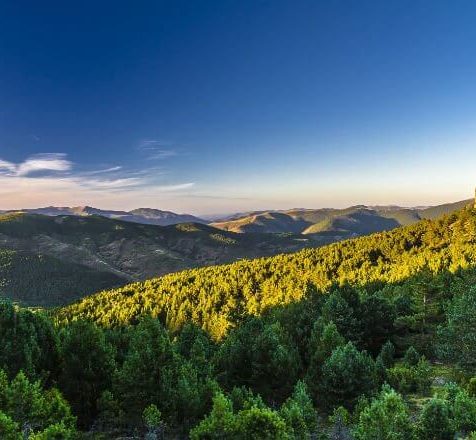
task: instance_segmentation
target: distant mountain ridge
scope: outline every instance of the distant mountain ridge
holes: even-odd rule
[[[240,233],[280,233],[287,232],[297,234],[315,234],[326,235],[331,234],[345,238],[392,229],[396,227],[409,225],[424,219],[433,219],[446,213],[452,212],[462,208],[473,202],[472,200],[464,200],[458,202],[429,207],[421,207],[409,208],[391,205],[385,206],[372,206],[358,205],[343,209],[328,208],[316,209],[293,209],[281,211],[256,211],[240,215],[236,214],[209,224],[219,229]]]
[[[39,214],[49,216],[62,216],[66,215],[75,216],[93,216],[93,215],[130,222],[155,225],[165,226],[183,223],[201,223],[205,224],[209,222],[195,216],[188,214],[178,214],[170,211],[166,211],[150,208],[139,208],[131,211],[109,210],[105,210],[88,206],[68,207],[62,207],[48,206],[50,207],[17,210],[3,211],[5,213],[18,212],[22,212],[30,214]]]

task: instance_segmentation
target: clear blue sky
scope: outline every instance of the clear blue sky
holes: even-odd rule
[[[354,204],[429,204],[470,197],[476,180],[476,3],[472,0],[279,1],[239,0],[192,1],[1,1],[0,7],[0,209],[57,204],[91,204],[106,208],[153,207],[200,214],[272,208],[342,206]]]

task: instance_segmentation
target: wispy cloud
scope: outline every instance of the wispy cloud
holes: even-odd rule
[[[104,207],[104,201],[109,202],[114,201],[131,205],[143,200],[148,206],[160,199],[161,194],[165,197],[171,197],[182,192],[191,190],[196,185],[192,182],[167,183],[171,178],[162,170],[156,167],[151,167],[139,169],[126,168],[118,165],[89,170],[79,169],[65,154],[51,153],[27,157],[24,161],[16,163],[0,158],[0,196],[1,204],[0,209],[30,207],[46,204],[78,204],[99,203]]]
[[[113,166],[115,167],[111,167],[104,169],[96,170],[85,172],[84,171],[83,175],[97,175],[119,171],[124,167],[120,166]]]
[[[147,139],[142,141],[139,145],[138,149],[146,154],[149,160],[163,160],[172,157],[177,156],[177,151],[168,147],[167,148],[167,144],[158,140],[151,139]]]
[[[64,154],[48,153],[49,154],[44,154],[32,156],[23,162],[17,164],[0,159],[0,174],[15,177],[26,177],[38,173],[65,172],[71,170],[72,166],[72,162],[69,161]]]

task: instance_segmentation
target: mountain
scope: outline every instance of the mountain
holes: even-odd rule
[[[306,249],[294,253],[218,266],[193,269],[134,284],[88,297],[59,311],[59,317],[66,321],[83,318],[91,319],[102,325],[111,326],[135,322],[143,315],[159,316],[173,332],[180,329],[188,320],[192,320],[216,339],[221,339],[248,314],[254,316],[264,314],[274,307],[280,307],[303,300],[314,292],[325,292],[335,286],[348,284],[377,290],[388,284],[388,289],[422,273],[430,277],[440,272],[454,273],[476,265],[476,211],[468,208],[436,220],[425,220],[412,225],[311,249]],[[411,292],[420,287],[409,284]],[[396,288],[395,295],[405,292]]]
[[[203,224],[192,223],[164,226],[138,224],[95,215],[78,216],[74,215],[49,215],[18,213],[0,214],[0,294],[30,305],[55,305],[70,301],[99,290],[188,268],[234,261],[238,259],[271,255],[286,251],[293,251],[316,244],[299,236],[264,234],[237,234],[219,230]]]
[[[38,214],[50,216],[62,216],[66,215],[75,216],[92,216],[94,215],[113,219],[117,219],[130,222],[165,226],[183,223],[208,223],[207,221],[188,214],[179,214],[169,211],[164,211],[156,209],[146,208],[141,208],[129,211],[104,210],[88,206],[68,207],[57,207],[51,206],[49,207],[19,210],[22,212],[32,214]],[[19,212],[17,211],[2,211],[5,212]]]
[[[210,224],[215,227],[223,230],[241,233],[278,233],[288,232],[296,234],[314,235],[314,238],[332,237],[333,241],[386,230],[415,223],[423,219],[433,219],[447,213],[455,211],[470,204],[472,199],[459,202],[431,207],[417,208],[405,208],[397,206],[368,206],[360,205],[344,209],[325,208],[321,209],[295,209],[283,211],[259,211],[241,215],[235,215]]]
[[[92,207],[65,208],[61,207],[42,208],[30,213],[6,213],[0,216],[0,294],[29,305],[58,305],[73,301],[96,291],[185,269],[231,262],[244,258],[267,256],[323,245],[349,238],[412,224],[423,218],[430,219],[444,212],[449,212],[469,203],[465,201],[436,207],[408,209],[396,207],[373,207],[357,206],[343,210],[331,209],[312,210],[296,209],[283,212],[268,211],[251,215],[228,223],[226,228],[221,224],[183,223],[165,226],[144,223],[175,221],[177,214],[149,209],[140,209],[129,212],[100,210]]]

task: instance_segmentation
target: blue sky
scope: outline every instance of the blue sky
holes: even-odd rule
[[[472,1],[351,1],[176,0],[128,2],[36,2],[1,1],[0,12],[0,209],[41,206],[90,204],[105,208],[125,209],[146,206],[200,214],[274,208],[338,206],[357,204],[429,204],[469,198],[476,183],[476,3]]]

